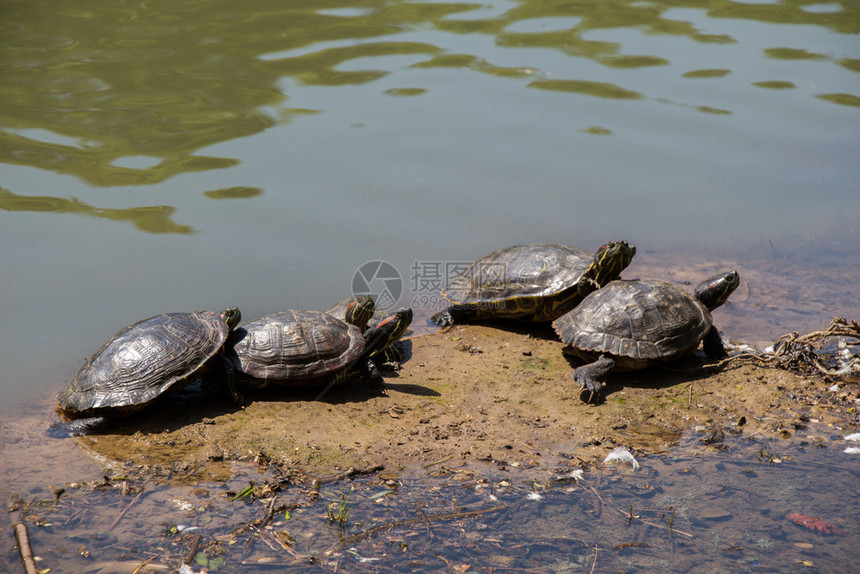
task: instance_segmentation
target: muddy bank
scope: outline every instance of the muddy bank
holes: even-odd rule
[[[118,464],[182,475],[186,479],[216,479],[222,460],[254,460],[277,463],[304,472],[336,472],[347,468],[432,469],[439,466],[488,465],[498,468],[556,472],[603,459],[614,446],[625,446],[641,454],[660,452],[675,442],[685,428],[698,427],[705,438],[717,431],[786,438],[812,420],[843,430],[857,429],[856,409],[860,391],[857,381],[843,382],[838,391],[829,390],[830,382],[748,364],[716,371],[702,368],[703,358],[693,357],[669,368],[611,375],[602,404],[583,404],[561,344],[549,329],[516,329],[477,324],[411,338],[411,357],[400,371],[387,377],[388,397],[371,396],[359,386],[334,387],[319,401],[317,392],[258,391],[248,395],[242,409],[194,393],[162,401],[144,412],[116,422],[107,434],[74,439],[105,466]]]

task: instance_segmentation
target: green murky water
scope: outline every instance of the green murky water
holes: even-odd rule
[[[820,252],[840,252],[837,266],[820,266],[818,276],[859,268],[860,156],[860,11],[854,2],[603,1],[599,2],[494,1],[485,3],[403,1],[110,3],[80,0],[58,4],[9,1],[0,10],[0,266],[3,270],[0,401],[25,399],[30,388],[56,387],[75,373],[81,360],[123,325],[161,312],[238,305],[249,319],[287,307],[326,308],[350,291],[354,274],[365,261],[388,260],[400,273],[400,304],[420,303],[448,278],[445,271],[508,244],[552,240],[593,248],[622,237],[657,255],[662,269],[683,267],[682,258],[743,258],[749,251],[771,260],[769,245],[777,248],[784,273],[767,280],[799,284],[793,265],[814,269]],[[839,314],[850,313],[827,282],[814,286]],[[789,321],[791,330],[809,328],[809,322]],[[785,331],[764,328],[771,339]]]
[[[60,389],[90,353],[120,327],[156,313],[238,305],[248,319],[287,307],[326,308],[347,294],[363,262],[386,260],[398,271],[400,304],[417,304],[419,321],[433,310],[420,307],[446,278],[445,270],[512,243],[552,240],[592,248],[621,237],[637,244],[642,261],[631,274],[691,276],[712,266],[737,266],[747,282],[720,324],[730,338],[756,343],[826,324],[832,315],[860,316],[856,287],[860,279],[860,8],[855,2],[604,1],[597,2],[495,1],[476,3],[404,1],[105,2],[78,0],[59,3],[7,1],[0,7],[0,300],[2,306],[0,404],[26,404]],[[732,503],[723,501],[717,483],[704,492],[717,507],[748,504],[755,512],[699,525],[689,492],[704,485],[653,462],[647,480],[662,485],[649,497],[635,490],[639,475],[600,478],[622,507],[629,502],[657,523],[672,505],[697,536],[694,543],[640,523],[603,532],[609,521],[553,542],[558,525],[589,526],[595,497],[581,486],[552,489],[538,502],[513,489],[499,494],[507,510],[470,520],[464,529],[420,527],[364,542],[337,560],[358,571],[376,568],[358,558],[385,555],[380,571],[404,560],[422,561],[424,568],[535,568],[532,547],[563,569],[694,569],[705,564],[729,571],[791,571],[812,543],[816,569],[839,572],[857,521],[820,496],[856,479],[856,464],[821,474],[815,448],[782,467],[759,467],[749,444],[699,464],[690,452],[677,455],[705,478],[728,472]],[[351,521],[395,520],[414,515],[393,497],[369,500],[378,484],[360,484]],[[138,560],[153,542],[181,553],[186,540],[169,532],[159,539],[148,522],[138,551],[108,552],[106,560]],[[828,516],[844,524],[842,537],[816,534],[783,518],[790,512]],[[481,489],[442,486],[434,508],[487,502]],[[308,511],[315,552],[337,538],[319,507]],[[67,504],[88,499],[74,492],[50,510],[69,520]],[[171,509],[168,490],[142,498]],[[36,467],[15,465],[16,477],[40,474]],[[667,471],[680,489],[668,495]],[[766,489],[788,484],[785,498]],[[169,521],[203,520],[195,512]]]

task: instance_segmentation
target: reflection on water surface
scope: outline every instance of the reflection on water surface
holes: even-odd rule
[[[64,198],[49,196],[26,196],[14,194],[0,187],[0,209],[8,211],[29,211],[45,213],[74,213],[119,221],[130,221],[141,231],[152,233],[194,233],[193,228],[175,223],[170,219],[176,208],[169,206],[154,206],[119,209],[106,209],[94,207],[74,198]]]
[[[720,32],[724,21],[819,27],[842,35],[860,32],[860,9],[852,2],[818,4],[710,2],[703,12],[698,2],[501,2],[494,4],[411,2],[351,2],[320,7],[317,3],[254,1],[240,6],[228,2],[180,3],[154,8],[150,5],[91,3],[45,7],[20,2],[5,9],[6,32],[3,50],[5,72],[0,79],[2,162],[71,174],[97,186],[149,185],[195,169],[225,169],[236,163],[231,158],[193,157],[197,150],[224,141],[254,135],[290,118],[286,108],[275,116],[268,110],[285,107],[293,91],[283,80],[322,86],[348,86],[373,81],[395,71],[366,64],[360,69],[343,69],[346,62],[388,55],[420,55],[452,66],[494,73],[510,69],[490,61],[513,57],[532,64],[514,68],[540,77],[527,85],[609,98],[654,96],[626,85],[623,79],[586,65],[565,72],[544,67],[542,48],[618,70],[665,66],[682,57],[679,51],[686,40],[708,45],[737,44],[734,34]],[[856,73],[860,60],[845,54],[824,54],[799,46],[767,46],[758,57],[792,60],[830,60]],[[655,54],[636,53],[637,36],[672,37],[675,48]],[[458,54],[459,38],[474,34],[488,36],[496,46],[483,53]],[[165,162],[140,170],[118,168],[121,159],[133,156],[163,158]],[[840,105],[858,106],[856,94],[824,93],[815,95]],[[624,42],[593,39],[622,29]],[[692,70],[683,77],[719,77],[731,72],[723,69],[718,76]],[[428,41],[407,41],[412,36]]]

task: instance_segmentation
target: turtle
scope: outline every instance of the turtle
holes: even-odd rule
[[[368,294],[358,296],[352,296],[342,300],[326,311],[324,311],[328,314],[358,327],[363,334],[367,330],[369,322],[377,315],[377,311],[373,297]],[[381,317],[378,317],[376,321],[378,323]]]
[[[86,435],[102,430],[111,419],[139,411],[166,392],[180,388],[195,379],[194,375],[203,373],[204,368],[216,363],[235,401],[240,402],[239,395],[233,390],[229,376],[231,365],[220,353],[231,332],[240,320],[241,314],[238,308],[229,308],[220,313],[204,310],[191,313],[173,313],[161,314],[135,323],[120,330],[88,359],[71,382],[58,395],[58,408],[70,421],[52,425],[48,434],[58,437]]]
[[[704,351],[709,358],[718,359],[727,356],[719,334],[712,320],[711,311],[721,306],[738,286],[740,278],[736,271],[729,271],[707,279],[697,286],[692,296],[667,282],[652,280],[615,280],[588,295],[576,308],[554,321],[553,328],[566,345],[565,352],[589,363],[575,369],[573,376],[583,389],[590,392],[588,402],[600,394],[603,379],[612,370],[637,370],[659,362],[668,362],[695,351],[702,341]]]
[[[630,264],[637,249],[624,241],[606,243],[593,253],[581,248],[557,244],[539,243],[512,246],[494,252],[474,262],[443,289],[441,294],[451,305],[430,318],[443,328],[459,323],[485,319],[513,319],[525,321],[547,322],[556,319],[576,306],[585,296],[614,279]]]
[[[376,327],[387,315],[386,311],[375,307],[374,299],[370,293],[358,296],[352,296],[342,300],[327,310],[326,313],[335,317],[340,318],[359,327],[364,332],[369,327]],[[404,353],[399,344],[399,340],[406,332],[411,322],[411,313],[408,320],[400,322],[400,329],[393,334],[390,344],[372,354],[371,358],[377,367],[386,370],[399,370]]]
[[[365,386],[384,395],[384,383],[370,357],[375,352],[390,344],[391,337],[398,338],[413,317],[411,309],[403,308],[362,333],[359,327],[321,311],[287,310],[272,314],[242,325],[235,329],[227,345],[227,352],[236,373],[247,385],[255,388],[329,385],[338,383],[358,375]]]

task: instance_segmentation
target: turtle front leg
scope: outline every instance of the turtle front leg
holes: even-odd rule
[[[601,288],[601,284],[594,278],[583,276],[580,280],[578,287],[578,291],[581,297],[583,298],[588,295],[592,292]]]
[[[600,396],[603,381],[606,376],[615,366],[615,361],[611,358],[602,354],[597,361],[577,368],[574,372],[573,377],[580,385],[583,392],[586,390],[591,391],[586,402],[590,403],[594,399],[595,395]]]
[[[375,354],[372,358],[377,368],[386,371],[399,371],[402,367],[401,363],[403,358],[403,354],[397,346],[399,342],[396,342],[385,348],[381,353]]]
[[[476,305],[464,305],[454,304],[435,314],[431,318],[432,321],[443,328],[451,327],[456,323],[468,323],[476,318],[478,309]]]
[[[67,438],[71,437],[89,435],[104,429],[107,425],[108,419],[104,417],[98,416],[94,417],[76,419],[66,422],[60,422],[50,425],[46,433],[49,437],[56,438]]]
[[[360,381],[369,389],[375,393],[383,396],[387,395],[383,378],[380,374],[375,364],[370,358],[365,356],[360,359],[355,366],[358,371]]]
[[[224,355],[218,355],[212,359],[213,363],[211,371],[204,380],[204,388],[218,392],[226,391],[235,405],[242,405],[244,402],[244,396],[236,389],[236,384],[238,377],[234,369],[232,362]]]
[[[703,350],[708,357],[715,360],[722,359],[728,356],[723,344],[718,329],[712,325],[710,329],[703,339]]]

